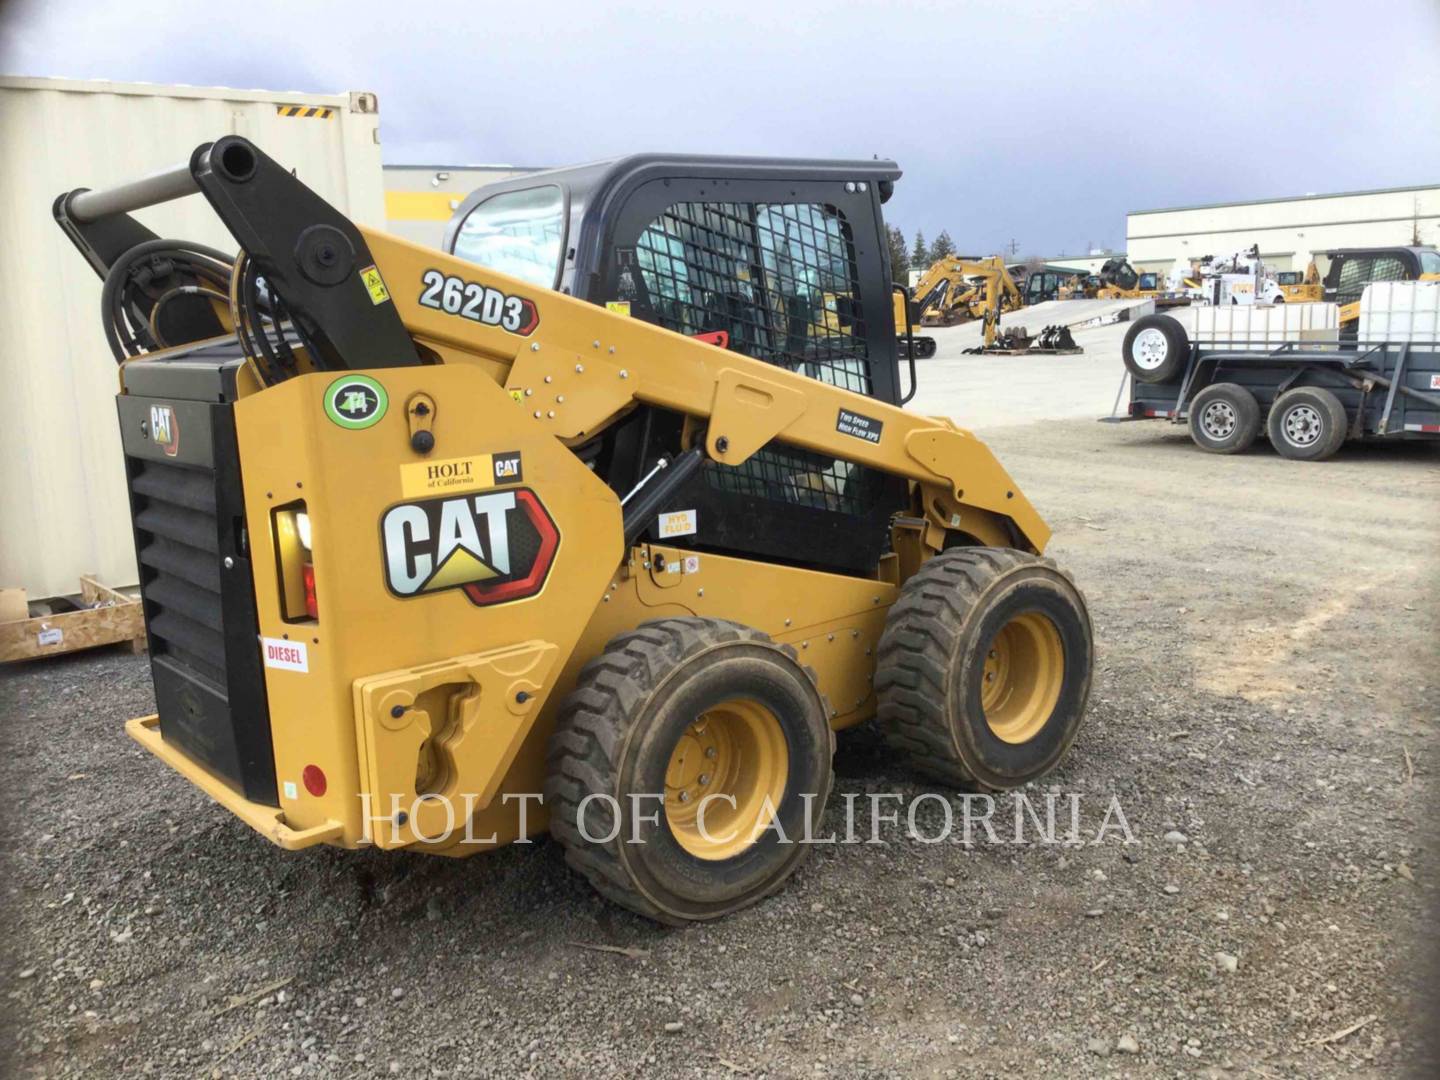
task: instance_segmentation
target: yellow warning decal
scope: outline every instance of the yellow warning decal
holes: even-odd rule
[[[276,110],[278,116],[308,118],[329,119],[335,114],[333,108],[325,107],[290,105],[277,105]]]
[[[390,300],[390,296],[376,265],[371,265],[359,271],[361,278],[375,306]]]
[[[631,315],[631,305],[629,301],[608,301],[605,305],[608,312],[628,317]]]
[[[524,401],[524,392],[520,389],[511,389],[508,391],[510,396],[515,402],[520,403]]]

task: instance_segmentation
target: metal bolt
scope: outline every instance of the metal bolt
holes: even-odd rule
[[[803,641],[802,644],[802,649],[808,649],[809,645],[809,641]]]
[[[556,396],[556,400],[557,404],[563,403],[565,399],[563,394]]]
[[[988,683],[993,681],[995,677],[995,672],[986,672],[984,677],[986,682]]]
[[[553,377],[547,374],[544,378],[544,382],[548,384],[553,381]]]
[[[234,566],[234,561],[233,557],[227,556],[223,559],[223,564],[226,569],[232,569]]]
[[[715,747],[711,746],[706,748],[705,755],[708,758],[713,759],[717,757],[717,751]]]
[[[716,438],[715,444],[717,452],[723,455],[728,452],[729,445],[729,441],[727,436],[722,435]]]
[[[616,347],[612,345],[609,347],[608,352],[613,355],[616,351]]]
[[[619,373],[619,377],[622,379],[628,379],[629,375],[628,370],[622,369]]]
[[[991,649],[988,653],[988,658],[992,660],[996,659],[997,654],[995,650]]]
[[[542,415],[541,411],[537,410],[533,414],[534,418],[539,419]]]
[[[697,596],[703,597],[705,592],[704,587],[697,589]]]
[[[852,630],[851,632],[852,638],[859,638],[859,630]]]
[[[787,618],[783,621],[785,626],[790,626],[792,622],[792,618]]]
[[[533,388],[526,388],[524,391],[524,395],[527,397],[532,396],[533,392]]]
[[[532,343],[530,347],[531,351],[539,352],[540,348],[539,343]]]
[[[584,368],[583,364],[576,363],[575,368],[575,373],[584,373]]]
[[[547,417],[552,419],[556,416],[556,412],[552,409],[547,412]]]
[[[835,638],[835,634],[831,633],[827,635],[827,641],[833,642]]]
[[[602,597],[602,602],[610,602],[610,596],[608,593]]]

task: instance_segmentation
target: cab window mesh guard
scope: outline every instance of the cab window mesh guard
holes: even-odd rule
[[[847,223],[836,209],[812,204],[717,203],[686,202],[673,205],[647,227],[637,241],[636,259],[647,287],[649,315],[661,326],[686,334],[725,330],[735,350],[827,383],[868,395],[872,390],[871,373],[854,250]]]
[[[728,332],[732,350],[860,394],[872,394],[871,368],[854,248],[848,224],[836,208],[812,204],[687,202],[674,204],[648,225],[636,243],[636,260],[646,289],[638,314],[666,328],[689,335],[720,330]],[[866,513],[879,497],[879,475],[859,465],[772,442],[738,467],[706,467],[707,484],[719,491],[856,516]]]

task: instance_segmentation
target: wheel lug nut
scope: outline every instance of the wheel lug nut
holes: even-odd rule
[[[712,746],[707,748],[705,751],[705,757],[712,759],[716,758],[717,754],[716,748]]]
[[[682,791],[679,795],[679,801],[684,803],[689,802],[690,796],[688,791]]]
[[[698,778],[698,784],[703,785],[708,784],[710,780],[709,774],[702,773]]]

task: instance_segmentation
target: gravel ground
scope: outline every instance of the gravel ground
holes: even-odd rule
[[[714,926],[664,930],[596,899],[547,842],[464,861],[320,849],[289,855],[271,847],[126,740],[121,721],[153,709],[145,662],[109,651],[5,671],[0,780],[23,810],[6,818],[5,1044],[19,1075],[611,1076],[1186,1075],[1275,1077],[1434,1074],[1426,1048],[1433,925],[1427,908],[1440,876],[1434,838],[1440,453],[1416,446],[1355,447],[1323,466],[1284,462],[1263,446],[1236,460],[1200,454],[1176,427],[1067,421],[985,433],[1056,530],[1052,551],[1088,590],[1098,635],[1098,671],[1086,728],[1049,787],[1083,796],[1086,836],[1114,794],[1138,843],[1061,846],[924,845],[891,833],[889,844],[822,846],[780,896]],[[923,791],[865,728],[842,737],[827,827],[843,830],[841,792]]]

